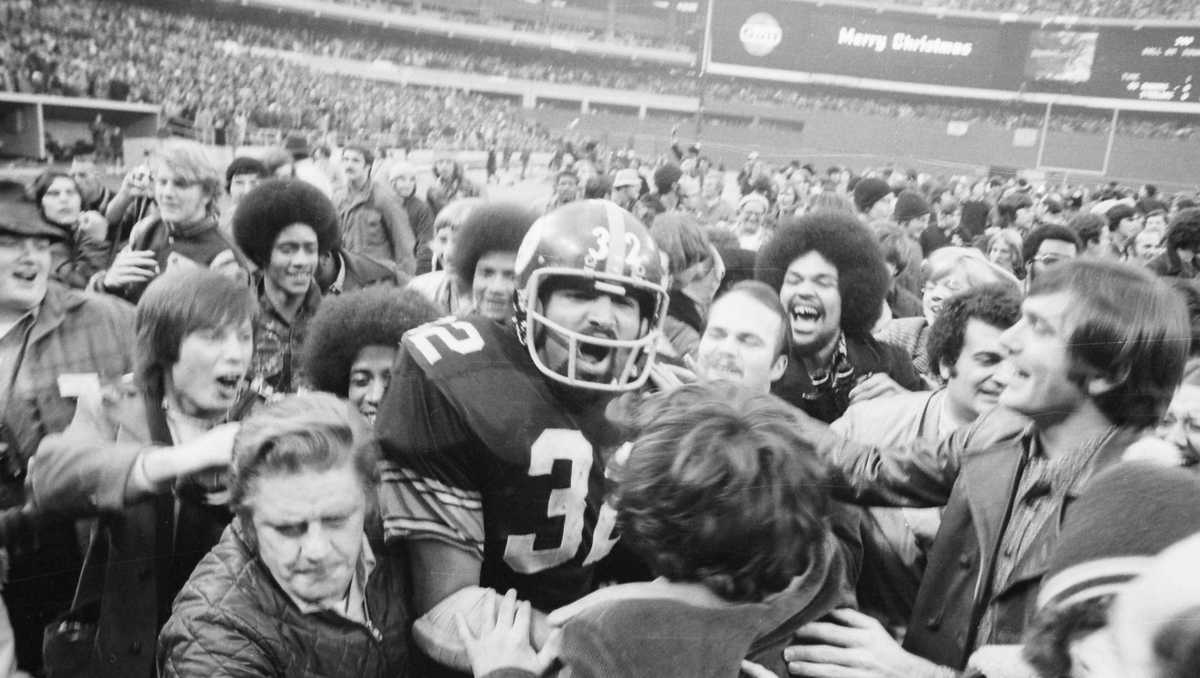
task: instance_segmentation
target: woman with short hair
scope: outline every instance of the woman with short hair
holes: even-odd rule
[[[251,358],[255,300],[244,285],[213,271],[201,269],[168,273],[150,283],[136,310],[137,367],[134,375],[80,396],[74,419],[63,433],[46,437],[28,465],[28,494],[35,513],[70,518],[98,517],[70,619],[95,632],[85,643],[47,644],[45,662],[49,673],[83,660],[97,676],[153,676],[152,646],[174,596],[204,552],[213,545],[230,518],[222,472],[227,465],[238,424],[228,423],[240,408]]]

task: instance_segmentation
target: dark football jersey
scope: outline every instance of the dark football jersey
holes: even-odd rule
[[[473,553],[482,559],[481,585],[503,592],[511,587],[540,610],[552,610],[589,592],[593,565],[610,552],[615,540],[615,511],[605,504],[605,461],[616,442],[614,428],[603,418],[604,400],[570,398],[568,389],[554,387],[536,368],[513,329],[483,318],[447,318],[406,333],[377,422],[384,458],[380,505],[387,539],[437,539]]]

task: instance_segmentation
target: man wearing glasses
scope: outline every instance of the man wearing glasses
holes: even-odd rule
[[[1051,267],[1077,257],[1083,248],[1079,235],[1072,229],[1066,226],[1048,224],[1036,228],[1025,237],[1022,247],[1022,255],[1027,273],[1025,281],[1027,289],[1038,277]]]

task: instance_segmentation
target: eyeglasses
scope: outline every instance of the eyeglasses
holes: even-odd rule
[[[964,282],[952,278],[950,279],[930,280],[925,283],[923,293],[930,293],[939,289],[943,290],[950,296],[969,289],[969,285]]]
[[[1060,262],[1072,260],[1075,257],[1058,254],[1044,254],[1033,257],[1032,261],[1043,265],[1044,266],[1050,266]]]

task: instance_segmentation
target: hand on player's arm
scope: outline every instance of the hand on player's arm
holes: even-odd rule
[[[528,601],[518,601],[516,591],[511,589],[497,602],[496,597],[488,597],[483,613],[478,621],[478,635],[474,632],[461,613],[455,613],[455,621],[459,636],[466,648],[473,673],[476,677],[482,677],[504,669],[507,675],[526,673],[538,677],[550,668],[557,655],[556,643],[546,643],[539,652],[530,641],[531,625],[534,613]]]
[[[790,675],[810,678],[953,678],[959,674],[952,669],[939,666],[905,651],[875,619],[851,609],[841,609],[832,613],[833,622],[815,622],[807,624],[796,631],[796,639],[803,643],[786,648],[784,656]]]
[[[408,548],[414,585],[414,607],[419,617],[414,625],[414,639],[424,653],[441,664],[464,671],[472,670],[473,666],[468,647],[461,634],[459,622],[465,622],[468,630],[482,634],[485,627],[494,629],[501,596],[497,591],[479,585],[481,566],[478,556],[469,550],[431,539],[411,541]],[[553,658],[558,650],[545,648],[555,646],[552,630],[543,612],[531,609],[525,627],[527,644],[536,651],[546,651]],[[515,623],[515,613],[508,621]]]

